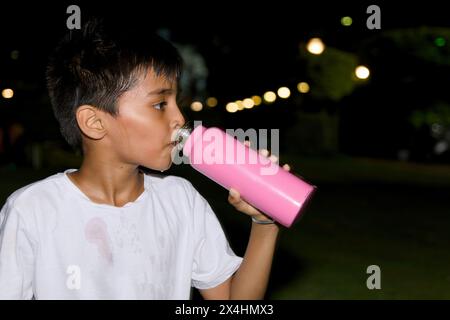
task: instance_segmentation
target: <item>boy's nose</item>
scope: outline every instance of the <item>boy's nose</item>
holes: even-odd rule
[[[183,116],[181,118],[176,120],[174,123],[174,129],[180,129],[186,122]]]
[[[174,128],[177,129],[181,128],[186,122],[185,118],[184,117],[179,108],[178,107],[177,113],[174,120]]]

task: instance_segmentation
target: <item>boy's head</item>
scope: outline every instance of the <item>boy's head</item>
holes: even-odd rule
[[[51,57],[47,70],[47,83],[54,114],[59,123],[62,135],[71,146],[77,149],[82,149],[85,155],[90,152],[109,160],[143,166],[158,170],[165,170],[170,166],[171,138],[174,131],[185,123],[176,101],[178,85],[181,72],[182,60],[176,49],[168,42],[153,34],[141,34],[137,32],[123,32],[93,19],[84,25],[82,29],[73,31],[63,38]]]

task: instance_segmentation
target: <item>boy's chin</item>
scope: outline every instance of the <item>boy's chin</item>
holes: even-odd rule
[[[161,171],[165,171],[170,169],[172,165],[172,161],[170,161],[166,167],[166,168],[161,170]]]
[[[170,169],[172,165],[172,161],[171,160],[167,163],[156,166],[154,164],[152,165],[141,164],[140,166],[155,171],[163,172]]]

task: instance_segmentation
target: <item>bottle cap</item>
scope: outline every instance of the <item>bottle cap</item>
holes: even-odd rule
[[[191,133],[192,133],[193,129],[191,122],[186,122],[181,128],[176,131],[175,132],[174,140],[173,138],[172,141],[177,141],[177,142],[176,146],[177,150],[182,150],[187,140]]]

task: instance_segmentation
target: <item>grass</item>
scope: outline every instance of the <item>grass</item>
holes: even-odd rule
[[[450,225],[450,166],[436,165],[425,165],[373,159],[340,157],[330,159],[284,156],[283,161],[291,164],[296,173],[300,174],[308,181],[319,187],[300,220],[291,228],[282,230],[272,272],[271,280],[267,294],[269,299],[450,299],[450,256],[448,252],[450,245],[449,229]],[[190,173],[189,177],[208,199],[222,220],[233,246],[240,255],[244,253],[248,233],[246,217],[236,217],[225,201],[226,193],[195,173]],[[381,269],[381,290],[367,290],[366,281],[369,276],[366,272],[369,265],[378,265]]]
[[[450,299],[450,232],[450,166],[440,165],[427,165],[361,158],[352,158],[343,156],[332,158],[312,158],[287,155],[281,159],[291,164],[295,172],[319,187],[300,220],[290,228],[281,231],[267,295],[268,299]],[[186,165],[172,168],[168,173],[184,176],[207,198],[221,221],[231,244],[237,254],[243,255],[248,239],[250,223],[247,217],[235,212],[227,202],[227,192]],[[54,169],[38,171],[23,169],[15,171],[0,169],[0,204],[14,189],[58,171]],[[378,265],[381,269],[381,290],[367,290],[366,281],[369,276],[366,272],[369,265]]]

